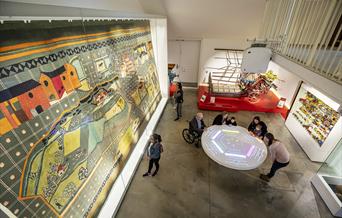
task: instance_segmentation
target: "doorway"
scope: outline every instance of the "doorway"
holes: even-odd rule
[[[197,87],[199,63],[200,49],[201,44],[200,40],[168,40],[168,64],[178,64],[178,72],[180,81],[186,86],[192,86]]]

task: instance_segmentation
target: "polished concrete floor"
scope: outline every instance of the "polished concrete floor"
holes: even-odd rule
[[[271,165],[269,159],[258,169],[247,171],[237,171],[223,167],[209,159],[201,148],[196,148],[192,145],[186,144],[181,135],[182,130],[188,126],[187,120],[190,120],[197,111],[196,102],[196,91],[188,89],[185,93],[185,102],[183,106],[183,118],[177,122],[173,121],[175,117],[175,112],[171,105],[167,105],[156,130],[163,138],[164,152],[160,161],[160,171],[156,177],[143,178],[142,174],[147,170],[148,161],[143,159],[135,175],[119,210],[116,216],[122,218],[134,218],[201,217],[242,217],[246,218],[285,217],[291,218],[302,217],[313,218],[324,217],[332,217],[324,203],[310,182],[311,178],[319,168],[320,164],[311,162],[284,125],[284,122],[280,115],[266,113],[240,112],[230,114],[237,118],[238,125],[247,127],[253,116],[258,115],[268,124],[269,130],[279,139],[284,142],[291,154],[291,161],[289,166],[279,171],[268,185],[257,177],[262,172],[267,172]],[[211,124],[213,119],[217,112],[209,111],[203,111],[206,124]]]

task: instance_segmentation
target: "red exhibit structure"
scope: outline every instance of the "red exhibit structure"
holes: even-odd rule
[[[208,90],[208,86],[199,86],[198,91],[198,108],[204,110],[226,111],[231,112],[237,112],[241,110],[250,111],[263,112],[280,113],[285,120],[287,116],[289,111],[288,107],[278,108],[277,106],[280,100],[272,91],[268,91],[265,95],[261,96],[257,102],[250,102],[247,97],[233,97],[217,96],[210,94]]]

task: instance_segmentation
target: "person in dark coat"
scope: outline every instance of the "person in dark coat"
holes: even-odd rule
[[[204,131],[206,126],[203,120],[203,113],[197,113],[195,117],[189,122],[189,127],[190,131],[192,131],[196,133],[199,140],[197,140],[195,146],[199,148],[200,146],[200,138]]]
[[[262,139],[265,135],[267,132],[267,128],[266,124],[262,121],[261,121],[259,116],[255,116],[252,121],[248,127],[248,131],[254,135],[261,138]],[[258,129],[257,127],[258,125]]]
[[[206,126],[203,120],[203,113],[197,113],[195,117],[191,120],[189,124],[189,128],[190,130],[196,132],[200,137],[204,131],[204,129]]]
[[[175,120],[174,121],[180,120],[179,119],[181,116],[182,118],[182,104],[184,100],[183,99],[183,91],[182,86],[180,82],[178,82],[177,85],[177,90],[175,95],[176,109],[177,116]]]
[[[263,129],[263,126],[261,122],[257,124],[256,127],[253,132],[252,132],[254,136],[259,138],[262,139],[263,139],[263,138],[267,132],[266,133]]]
[[[156,168],[152,175],[153,176],[155,176],[157,173],[159,169],[159,162],[161,155],[161,154],[163,151],[163,147],[161,143],[162,140],[160,135],[156,134],[153,134],[150,138],[150,144],[147,151],[147,156],[149,160],[149,165],[148,170],[144,175],[143,173],[143,177],[150,176],[151,176],[151,171],[154,164],[156,167]]]
[[[212,125],[220,125],[225,124],[228,117],[228,113],[222,113],[220,114],[215,117]]]
[[[226,125],[230,126],[228,125],[237,126],[237,123],[235,117],[230,117],[232,118],[228,119],[227,118]]]

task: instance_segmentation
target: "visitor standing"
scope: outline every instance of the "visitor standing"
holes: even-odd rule
[[[182,110],[183,96],[183,92],[182,85],[179,81],[177,84],[177,90],[175,95],[176,109],[177,116],[175,120],[175,121],[179,120],[180,117],[182,117]]]
[[[143,177],[150,176],[151,176],[151,171],[153,167],[154,164],[156,168],[152,175],[153,176],[157,175],[159,168],[159,162],[161,155],[161,154],[163,151],[163,147],[161,143],[161,140],[162,142],[161,136],[155,133],[150,138],[150,143],[147,152],[147,156],[149,160],[149,163],[148,170],[144,175],[143,173]]]
[[[267,175],[263,174],[260,174],[260,178],[265,181],[269,182],[271,178],[275,175],[276,171],[288,165],[290,160],[290,156],[288,151],[284,145],[284,144],[279,141],[280,140],[275,139],[272,133],[266,133],[266,134],[263,140],[264,140],[265,144],[269,147],[270,157],[273,163],[269,173]]]

